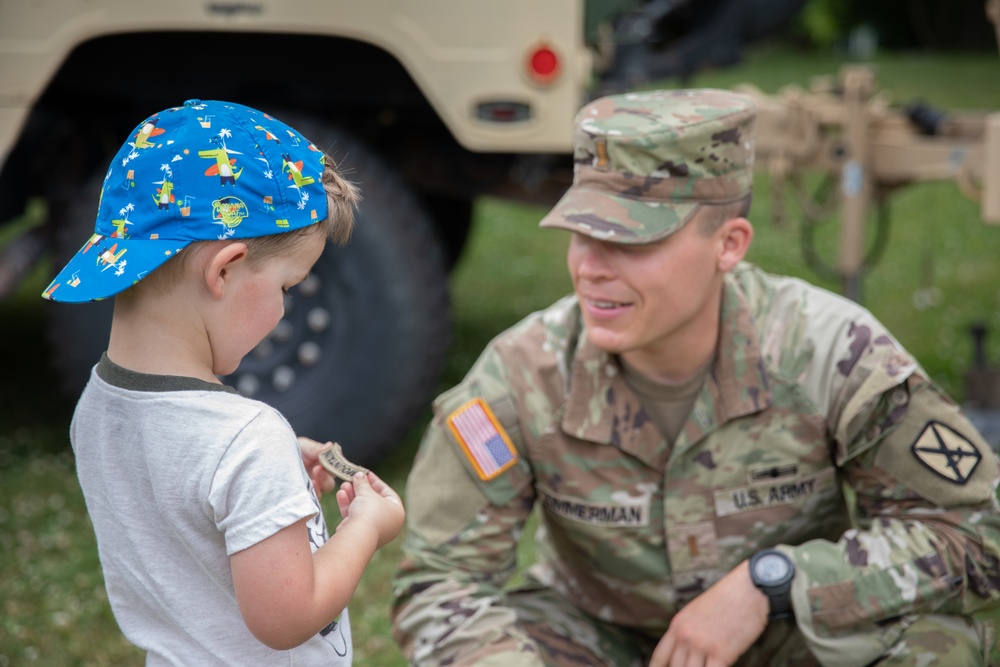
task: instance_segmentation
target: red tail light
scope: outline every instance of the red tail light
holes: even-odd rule
[[[546,44],[540,44],[529,52],[526,64],[526,72],[530,80],[535,84],[546,85],[553,83],[561,73],[561,62],[559,56],[555,50]]]

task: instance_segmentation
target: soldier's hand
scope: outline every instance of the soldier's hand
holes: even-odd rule
[[[755,587],[749,576],[748,563],[744,561],[707,590],[689,603],[676,614],[666,633],[659,642],[650,661],[650,667],[721,667],[734,664],[765,630],[768,621],[769,605],[766,596]]]

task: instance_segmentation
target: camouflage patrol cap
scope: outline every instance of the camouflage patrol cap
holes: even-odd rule
[[[540,223],[541,227],[566,229],[607,241],[630,244],[650,243],[671,234],[692,218],[700,204],[722,204],[738,201],[751,191],[756,109],[751,97],[725,90],[697,89],[631,93],[600,98],[584,106],[577,115],[574,127],[574,184]]]

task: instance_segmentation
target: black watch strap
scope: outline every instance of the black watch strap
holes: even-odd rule
[[[783,591],[772,591],[768,592],[768,596],[770,604],[769,620],[782,620],[792,618],[793,616],[791,604],[790,589],[791,587],[789,583]]]
[[[794,562],[785,554],[775,549],[764,549],[754,554],[750,559],[749,564],[751,580],[769,599],[769,620],[782,620],[792,618],[791,587],[795,572]]]

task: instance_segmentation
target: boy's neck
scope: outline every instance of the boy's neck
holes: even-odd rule
[[[156,299],[140,296],[116,300],[107,354],[110,360],[123,368],[147,374],[191,377],[215,383],[221,383],[212,371],[212,356],[207,332],[198,315],[198,310],[188,302],[182,307],[175,307],[178,296],[158,295]]]

